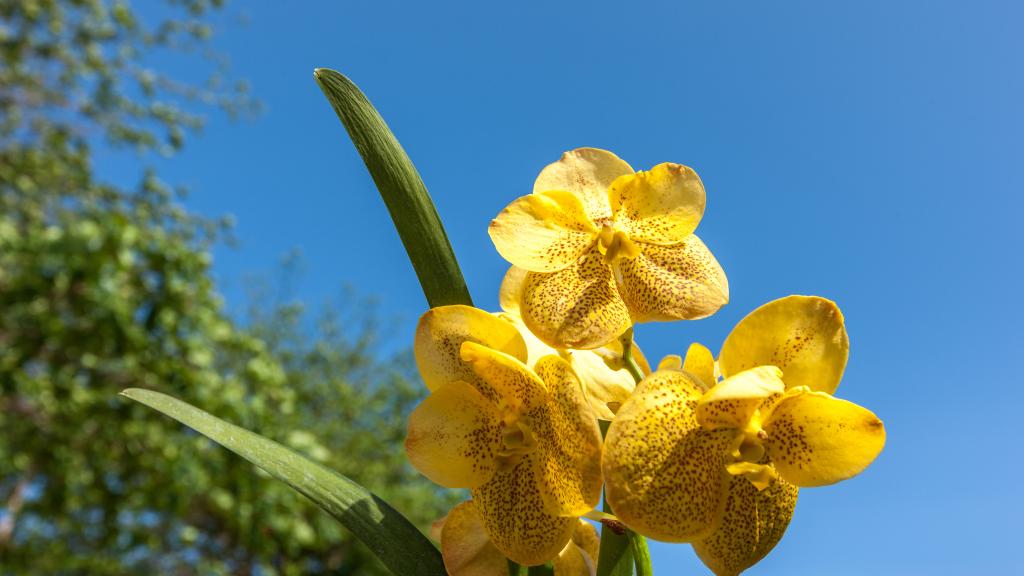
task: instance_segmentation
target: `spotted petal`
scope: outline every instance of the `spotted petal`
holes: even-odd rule
[[[497,393],[497,397],[506,404],[517,409],[529,409],[543,404],[547,396],[546,386],[538,376],[521,361],[511,356],[476,343],[468,341],[463,343],[461,350],[461,357],[472,369],[476,376]]]
[[[496,315],[516,327],[520,332],[526,344],[528,352],[528,357],[526,363],[527,367],[534,367],[539,359],[552,354],[558,355],[564,352],[550,346],[539,339],[526,327],[521,317],[513,313],[501,312]]]
[[[513,265],[508,270],[503,278],[499,291],[499,305],[504,312],[517,315],[520,313],[520,302],[526,278],[529,271]]]
[[[606,438],[603,468],[606,485],[606,498],[614,513],[634,531],[654,539],[672,542],[690,542],[703,537],[716,528],[725,501],[723,491],[728,478],[724,461],[731,439],[730,431],[708,431],[698,425],[695,412],[697,402],[703,393],[703,386],[689,373],[673,370],[657,371],[643,380],[612,422]]]
[[[766,556],[781,539],[794,512],[798,494],[798,488],[778,478],[763,490],[758,490],[751,482],[740,476],[733,476],[729,481],[727,501],[720,526],[710,535],[693,543],[694,550],[703,562],[718,576],[737,576]]]
[[[440,541],[442,556],[447,573],[451,576],[504,576],[508,573],[507,560],[491,542],[484,527],[483,521],[472,500],[461,503],[451,510],[443,524]]]
[[[516,326],[526,343],[528,351],[528,367],[534,367],[541,358],[552,354],[557,355],[568,361],[582,382],[585,395],[589,404],[599,419],[610,421],[618,409],[628,398],[635,387],[635,381],[621,360],[622,348],[618,341],[614,340],[605,346],[591,350],[558,350],[539,340],[525,325],[520,317],[512,312],[497,313],[500,318]],[[632,353],[645,374],[650,373],[650,369],[640,348],[634,345]],[[512,275],[513,271],[522,269],[513,267],[506,278]],[[503,288],[509,283],[505,281]]]
[[[576,193],[580,197],[591,220],[595,222],[612,217],[608,196],[608,190],[613,181],[620,176],[633,173],[633,169],[625,162],[612,153],[604,150],[592,148],[580,148],[564,153],[560,160],[545,167],[535,181],[533,191],[536,193],[551,190],[564,190]]]
[[[579,520],[571,540],[553,561],[553,565],[555,576],[595,576],[600,544],[599,537],[594,526],[584,520]]]
[[[508,261],[527,270],[538,272],[555,272],[574,262],[593,245],[597,237],[597,229],[590,220],[579,197],[570,192],[562,190],[553,190],[521,197],[509,204],[490,224],[489,234],[499,253]]]
[[[624,366],[619,355],[608,347],[603,347],[592,350],[581,350],[567,351],[570,363],[582,382],[586,398],[598,419],[611,421],[618,409],[628,400],[636,385],[634,378]],[[639,349],[634,346],[634,355],[639,356]]]
[[[723,380],[702,396],[697,406],[697,418],[701,425],[709,429],[726,428],[744,428],[754,415],[765,399],[777,394],[781,394],[785,389],[782,379],[782,371],[773,366],[761,366],[747,370]]]
[[[708,348],[698,343],[692,343],[688,349],[682,365],[683,369],[698,377],[702,384],[708,389],[712,388],[716,385],[717,381],[715,377],[715,361],[712,353]]]
[[[719,358],[720,369],[726,377],[752,367],[762,365],[773,365],[782,369],[787,388],[802,386],[828,393],[834,393],[839,384],[848,359],[849,344],[842,313],[833,301],[814,296],[789,296],[768,303],[756,309],[740,321],[725,340]]]
[[[490,481],[472,490],[472,496],[493,544],[507,557],[520,564],[529,565],[542,564],[554,558],[570,540],[578,520],[574,517],[549,514],[541,495],[533,461],[535,453],[525,457],[513,469],[497,472]]]
[[[451,305],[434,308],[422,315],[417,326],[414,343],[414,353],[421,376],[429,389],[434,390],[445,384],[460,380],[478,386],[479,380],[468,365],[459,357],[463,342],[472,341],[505,353],[523,361],[527,358],[526,344],[516,329],[500,319],[482,310],[465,305]]]
[[[532,368],[540,358],[553,354],[560,354],[559,350],[540,340],[525,324],[520,314],[520,303],[529,272],[516,266],[511,266],[504,277],[499,292],[499,302],[503,312],[497,314],[498,317],[514,325],[521,335],[526,345],[528,352],[527,365]]]
[[[609,187],[609,196],[616,227],[621,228],[632,240],[662,245],[675,245],[694,232],[704,213],[706,197],[704,187],[696,173],[688,167],[672,163],[662,163],[649,170],[619,177]]]
[[[800,487],[828,485],[857,475],[875,459],[884,446],[886,436],[883,423],[870,411],[856,404],[802,387],[790,390],[774,407],[762,426],[768,435],[764,445],[768,455],[781,477]]]
[[[472,488],[490,480],[497,468],[495,457],[501,446],[501,428],[497,408],[472,386],[464,382],[457,381],[443,385],[435,390],[414,409],[409,418],[405,449],[414,467],[437,484],[451,488]]]
[[[584,397],[579,379],[568,363],[557,356],[547,356],[538,362],[536,370],[549,388],[548,402],[542,407],[528,413],[537,442],[535,463],[542,496],[549,514],[581,516],[598,505],[601,491],[601,437],[595,416]]]
[[[729,301],[728,281],[722,268],[709,250],[697,236],[691,234],[679,244],[668,246],[640,243],[641,253],[636,258],[619,260],[617,264],[620,274],[620,292],[635,322],[700,319],[709,316]]]
[[[657,369],[660,370],[683,370],[683,358],[678,355],[671,354],[663,357],[659,363]]]
[[[556,348],[590,349],[604,345],[617,337],[631,325],[629,313],[616,288],[611,269],[597,250],[593,250],[574,264],[558,272],[548,274],[532,273],[527,275],[520,302],[522,318],[531,331],[544,342]]]
[[[622,360],[623,348],[621,342],[617,339],[602,347],[591,350],[572,350],[565,353],[570,363],[582,381],[587,399],[599,419],[610,421],[621,406],[630,397],[637,384]],[[649,363],[639,346],[634,342],[632,346],[632,353],[642,373],[646,375],[651,373]]]

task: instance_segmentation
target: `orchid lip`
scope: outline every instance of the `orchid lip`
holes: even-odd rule
[[[633,259],[640,255],[640,250],[636,243],[632,240],[626,232],[610,224],[605,224],[601,229],[598,235],[597,245],[600,252],[604,257],[606,262],[611,263],[620,259]]]

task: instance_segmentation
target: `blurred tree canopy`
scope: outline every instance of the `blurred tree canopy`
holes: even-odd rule
[[[93,0],[0,0],[0,574],[230,574],[381,573],[384,569],[330,517],[293,492],[207,440],[116,394],[128,385],[162,390],[295,448],[373,489],[422,526],[444,512],[449,502],[407,467],[401,446],[405,418],[421,391],[406,353],[383,359],[372,347],[376,326],[371,315],[350,317],[351,306],[325,310],[312,329],[301,306],[256,295],[246,322],[235,321],[225,313],[210,276],[210,250],[223,234],[223,224],[185,212],[174,192],[150,172],[131,190],[106,184],[92,171],[91,158],[94,149],[127,146],[136,153],[173,153],[201,123],[200,109],[247,111],[254,107],[239,84],[226,88],[217,55],[209,53],[210,13],[221,6],[218,0],[167,0],[159,6],[162,20],[148,27],[128,3]],[[161,50],[210,64],[210,79],[198,87],[177,82],[146,65]]]

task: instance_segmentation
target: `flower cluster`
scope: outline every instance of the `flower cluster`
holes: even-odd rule
[[[580,517],[596,517],[602,490],[616,520],[638,534],[666,542],[687,542],[717,575],[738,574],[764,557],[781,538],[794,511],[799,488],[832,484],[862,472],[882,450],[886,438],[882,422],[868,410],[833,396],[845,368],[849,347],[842,314],[833,302],[819,297],[791,296],[770,302],[749,314],[729,334],[716,358],[708,348],[694,342],[683,357],[667,356],[653,372],[631,338],[634,323],[699,319],[711,315],[728,301],[728,284],[721,266],[694,232],[704,212],[706,192],[692,169],[670,162],[639,173],[609,151],[578,148],[545,168],[536,180],[533,193],[511,202],[489,226],[496,249],[513,265],[500,288],[501,311],[493,314],[464,305],[432,308],[419,320],[414,347],[418,368],[431,393],[410,415],[406,448],[413,466],[441,486],[470,489],[471,497],[434,526],[446,566],[451,574],[505,574],[507,559],[527,566],[551,562],[558,576],[592,575],[599,560],[597,531]],[[603,439],[598,420],[610,422]]]

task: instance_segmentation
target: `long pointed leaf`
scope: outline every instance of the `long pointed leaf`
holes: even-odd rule
[[[126,389],[121,394],[150,407],[186,425],[249,461],[306,496],[338,520],[375,553],[395,575],[432,576],[444,575],[445,571],[440,554],[434,545],[402,515],[384,501],[350,479],[314,462],[275,442],[217,418],[208,413],[167,395],[143,389]]]
[[[350,136],[369,171],[386,205],[417,275],[430,307],[452,304],[472,305],[472,300],[448,238],[434,205],[420,176],[406,153],[372,104],[353,82],[334,70],[319,68],[314,71],[314,77]]]

